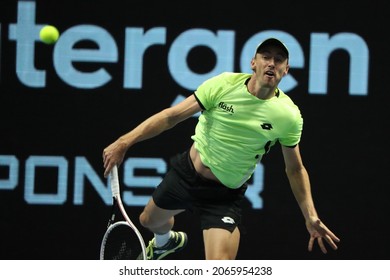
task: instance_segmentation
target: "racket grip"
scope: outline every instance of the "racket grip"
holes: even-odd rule
[[[119,195],[120,190],[119,186],[118,169],[116,164],[112,169],[110,173],[110,181],[112,196],[115,197]]]

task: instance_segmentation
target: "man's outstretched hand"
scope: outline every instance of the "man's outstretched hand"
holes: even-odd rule
[[[312,251],[316,238],[319,246],[321,250],[325,255],[328,252],[324,243],[324,240],[328,243],[333,250],[337,250],[338,248],[339,247],[335,244],[341,241],[340,240],[332,231],[328,229],[326,225],[322,223],[323,222],[319,219],[317,218],[306,222],[306,226],[310,234],[310,239],[308,245],[308,251]]]

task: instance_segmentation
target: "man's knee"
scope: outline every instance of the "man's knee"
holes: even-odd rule
[[[148,213],[142,212],[139,217],[139,221],[142,226],[148,228],[153,224],[151,224],[151,220],[150,217],[146,214]]]

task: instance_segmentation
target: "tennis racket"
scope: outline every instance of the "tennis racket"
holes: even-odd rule
[[[108,223],[106,231],[101,242],[100,255],[100,260],[134,260],[138,259],[142,260],[146,260],[146,248],[144,240],[142,236],[127,214],[123,205],[120,194],[120,188],[118,176],[118,169],[115,165],[109,175],[110,184],[113,200],[113,204],[111,210],[111,216]],[[122,214],[122,220],[117,220],[117,214]]]

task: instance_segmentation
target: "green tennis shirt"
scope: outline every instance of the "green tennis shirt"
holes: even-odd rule
[[[250,94],[247,89],[246,82],[252,74],[226,72],[207,80],[198,87],[194,94],[203,110],[200,116],[199,121],[195,129],[195,134],[191,137],[194,141],[203,164],[207,166],[224,185],[230,188],[238,188],[250,178],[262,157],[277,141],[284,146],[295,146],[300,142],[303,124],[303,120],[299,109],[285,93],[278,89],[275,97],[265,100],[260,99]]]

